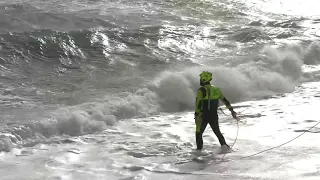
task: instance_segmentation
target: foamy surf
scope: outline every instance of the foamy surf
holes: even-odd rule
[[[235,104],[236,110],[241,118],[246,120],[246,124],[240,124],[239,135],[234,147],[234,151],[226,155],[219,153],[219,143],[209,126],[204,134],[204,149],[200,151],[195,151],[194,132],[194,122],[192,113],[179,113],[121,121],[114,127],[99,133],[77,137],[66,137],[63,141],[60,137],[60,143],[39,144],[35,146],[15,149],[7,153],[1,152],[1,171],[2,179],[78,179],[174,179],[263,179],[277,180],[284,179],[304,179],[309,180],[316,179],[319,175],[319,169],[320,165],[318,161],[320,148],[317,144],[320,132],[319,127],[316,127],[297,139],[288,144],[255,156],[246,158],[250,155],[285,142],[293,138],[316,123],[318,118],[315,112],[320,103],[318,96],[319,83],[307,83],[298,88],[295,92],[278,97],[274,97],[263,100],[251,101]],[[221,128],[229,145],[233,142],[236,135],[237,126],[235,120],[222,114],[220,116]]]

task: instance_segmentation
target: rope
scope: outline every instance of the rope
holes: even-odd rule
[[[314,128],[315,127],[320,124],[320,121],[318,122],[313,126],[311,127],[307,130],[300,134],[294,138],[288,141],[277,146],[272,147],[268,149],[264,150],[254,154],[240,158],[241,159],[243,159],[255,156],[264,152],[266,152],[276,148],[280,147],[289,143],[293,141],[303,135],[307,132]]]
[[[318,122],[307,130],[290,140],[281,144],[264,150],[248,156],[245,156],[239,159],[240,160],[255,156],[271,150],[285,145],[295,140],[303,135],[308,132],[315,127],[320,124],[320,121],[318,121]],[[237,118],[237,134],[234,142],[230,149],[232,149],[232,148],[235,144],[238,137],[239,125],[239,121],[242,122],[239,120]],[[220,107],[221,112],[227,116],[228,116],[228,115],[224,113],[224,112]],[[225,157],[227,153],[226,152],[222,158],[223,159]],[[242,113],[244,111],[243,109]]]
[[[239,119],[237,119],[237,131],[235,139],[231,147],[230,148],[231,151],[236,142],[238,137],[239,129]],[[220,108],[219,107],[220,110],[224,115],[229,116]],[[227,154],[228,153],[225,153],[222,158],[223,159]]]
[[[238,137],[239,129],[239,122],[237,119],[237,130],[236,137],[231,147],[230,148],[231,151],[236,142]],[[223,159],[227,154],[228,153],[225,153],[222,158]]]

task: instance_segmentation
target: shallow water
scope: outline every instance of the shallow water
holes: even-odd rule
[[[320,148],[317,144],[320,132],[319,127],[315,127],[290,143],[251,157],[253,154],[289,141],[314,125],[319,121],[315,111],[320,102],[318,98],[319,94],[318,89],[320,83],[307,83],[302,85],[292,93],[286,94],[281,97],[273,97],[266,99],[235,104],[236,109],[241,119],[238,136],[232,152],[225,155],[219,153],[219,147],[217,139],[211,130],[207,128],[204,134],[204,148],[201,152],[194,150],[194,126],[192,113],[177,113],[169,115],[161,115],[147,118],[133,119],[118,122],[116,126],[100,133],[71,138],[66,136],[63,141],[55,142],[54,139],[47,143],[20,149],[14,149],[9,153],[1,153],[1,169],[2,179],[18,179],[22,177],[29,179],[129,179],[213,179],[268,179],[272,180],[281,179],[316,179],[319,175],[320,165],[318,161]],[[220,114],[220,125],[226,139],[230,146],[234,141],[237,129],[236,121],[227,116]],[[199,155],[200,159],[194,160]]]

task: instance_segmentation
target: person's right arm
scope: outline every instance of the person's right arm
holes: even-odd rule
[[[220,94],[219,98],[225,105],[230,111],[233,117],[233,118],[237,119],[236,113],[233,109],[233,108],[231,104],[224,96],[220,89],[217,90],[219,90],[219,94]]]

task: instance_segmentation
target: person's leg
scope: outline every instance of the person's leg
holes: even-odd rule
[[[209,123],[213,131],[217,137],[219,141],[221,146],[226,145],[227,145],[224,137],[221,132],[219,126],[218,117],[217,115],[215,116],[211,116]]]
[[[196,121],[196,139],[197,149],[199,150],[203,148],[203,139],[202,135],[204,131],[205,130],[208,123],[208,122],[202,119],[200,119],[200,121],[199,119],[197,123]]]

